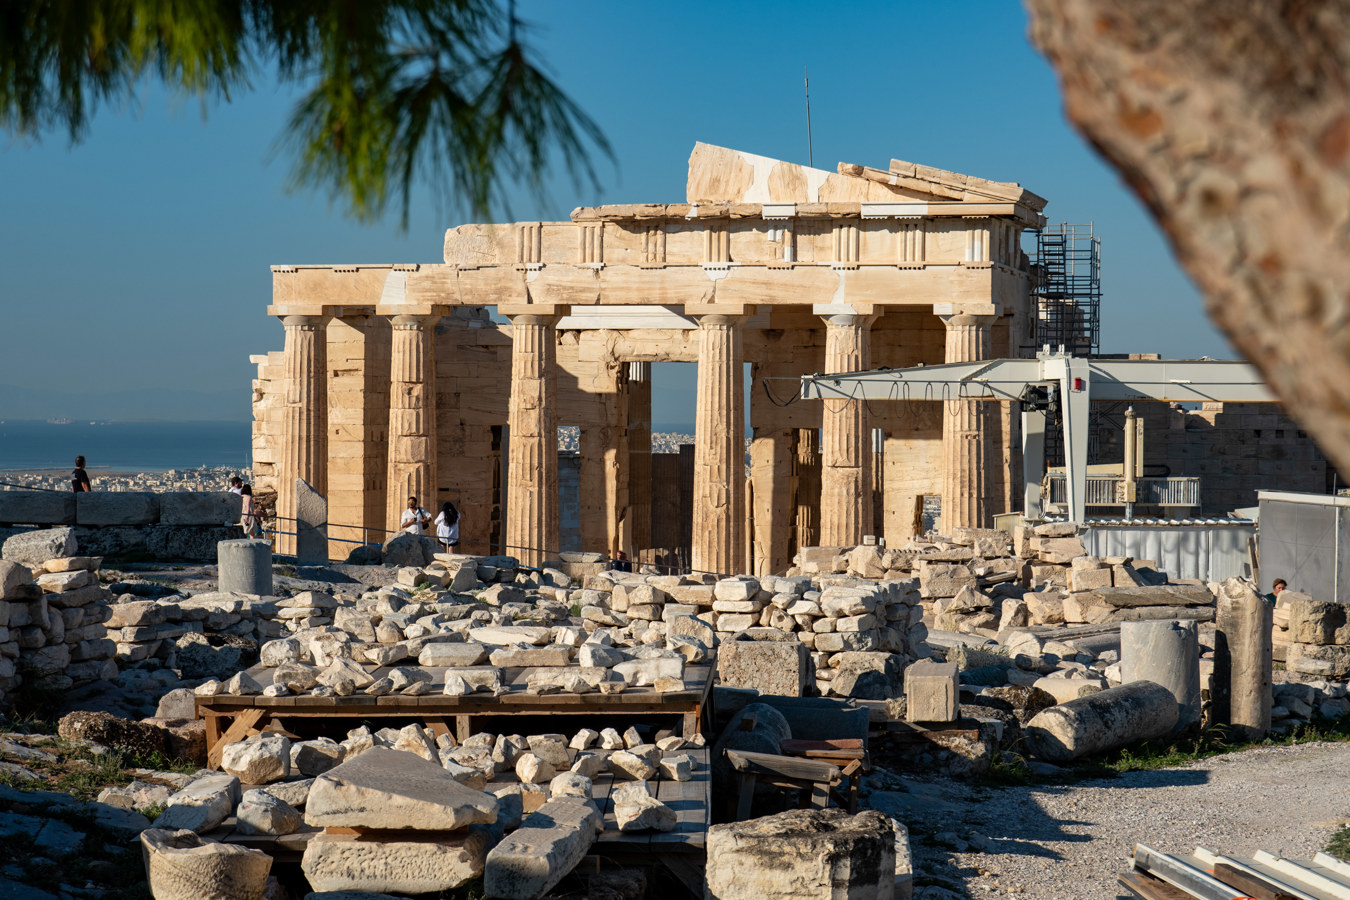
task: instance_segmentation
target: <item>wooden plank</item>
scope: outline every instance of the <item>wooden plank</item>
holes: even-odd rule
[[[1166,882],[1141,872],[1131,871],[1118,875],[1118,883],[1143,900],[1196,900],[1191,894]]]
[[[733,768],[739,772],[753,772],[757,774],[824,783],[837,783],[843,779],[843,774],[840,768],[828,762],[744,751],[728,750],[727,756]]]
[[[241,711],[215,744],[208,747],[208,767],[219,769],[224,747],[230,743],[241,740],[260,731],[259,724],[268,714],[266,710],[254,708]]]
[[[1213,876],[1256,900],[1300,900],[1296,895],[1280,889],[1254,872],[1240,870],[1224,862],[1216,862],[1213,869]]]

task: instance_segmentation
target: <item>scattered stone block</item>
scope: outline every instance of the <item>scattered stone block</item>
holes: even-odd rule
[[[236,829],[242,834],[269,835],[282,835],[294,833],[303,822],[300,812],[271,793],[260,789],[253,789],[244,793],[236,812]]]
[[[214,830],[233,812],[240,797],[240,783],[238,778],[224,773],[214,773],[196,779],[170,797],[165,810],[154,822],[154,828],[180,830],[184,829],[200,834]]]
[[[677,822],[677,817],[674,811],[651,795],[649,787],[644,779],[613,786],[610,794],[616,821],[621,832],[631,832],[648,830],[665,832],[673,830]]]
[[[814,682],[808,648],[796,640],[780,642],[736,640],[722,642],[717,657],[718,682],[725,686],[753,689],[765,694],[795,697],[803,696],[808,686]]]
[[[290,775],[290,760],[291,748],[290,741],[282,735],[273,733],[263,733],[227,745],[223,748],[220,766],[222,771],[237,778],[244,783],[258,785],[267,784]]]
[[[422,894],[452,890],[483,874],[488,840],[487,834],[480,830],[468,830],[461,834],[424,839],[384,840],[369,835],[324,833],[308,841],[300,866],[311,886],[317,891],[396,892],[410,894]]]
[[[577,798],[565,797],[551,800],[523,820],[521,826],[489,853],[483,871],[486,896],[505,900],[533,900],[546,894],[585,857],[603,824],[599,812],[591,802]]]
[[[956,663],[939,663],[923,660],[915,663],[906,669],[904,677],[905,694],[907,701],[906,719],[911,722],[926,722],[939,723],[955,721],[958,716],[959,704],[958,691],[959,685]]]
[[[889,817],[871,810],[852,816],[839,809],[796,810],[754,820],[710,827],[707,838],[706,896],[720,900],[800,900],[804,898],[831,898],[835,900],[867,900],[893,897],[895,870],[895,838]]]
[[[310,792],[305,812],[305,820],[309,825],[378,829],[409,829],[450,831],[474,824],[491,824],[495,819],[497,810],[495,798],[461,785],[439,765],[413,754],[382,747],[374,747],[317,777]]]
[[[206,898],[262,898],[272,863],[271,857],[260,851],[223,843],[207,843],[191,830],[156,827],[143,831],[140,836],[150,889],[156,900],[202,900]]]

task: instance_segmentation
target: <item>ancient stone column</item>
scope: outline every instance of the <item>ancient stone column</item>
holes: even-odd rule
[[[386,527],[391,533],[397,530],[409,496],[416,496],[420,505],[431,512],[437,504],[436,457],[435,371],[432,344],[437,316],[394,316],[392,320],[392,329]]]
[[[823,404],[820,539],[822,545],[853,546],[861,543],[863,535],[872,531],[872,446],[865,405],[861,399],[824,399]],[[854,315],[825,315],[826,329],[825,371],[831,373],[856,372],[870,367],[870,329],[875,316]]]
[[[652,547],[652,474],[651,451],[651,362],[629,362],[628,367],[628,420],[629,464],[628,517],[627,541],[630,545],[629,553],[634,560],[645,561],[642,553]]]
[[[278,531],[291,533],[278,535],[276,549],[279,554],[292,555],[295,551],[296,500],[294,486],[296,479],[302,479],[321,493],[327,492],[327,426],[325,384],[326,360],[326,319],[315,316],[287,316],[282,318],[285,334],[283,357],[285,401],[277,478],[277,501]]]
[[[722,315],[699,316],[699,342],[691,562],[693,570],[732,575],[744,571],[745,471],[743,373],[743,344],[740,318]]]
[[[556,390],[556,315],[525,314],[512,316],[512,378],[508,414],[509,443],[506,530],[507,553],[520,559],[523,564],[536,567],[559,551],[559,501]]]
[[[796,479],[796,509],[795,516],[796,536],[795,549],[820,545],[819,511],[818,500],[820,496],[821,461],[819,433],[817,429],[798,429],[794,462],[794,472]]]
[[[1215,721],[1233,725],[1233,737],[1249,740],[1261,740],[1269,733],[1272,717],[1272,607],[1242,579],[1233,576],[1220,584],[1216,604],[1215,689],[1214,693]]]
[[[1197,627],[1194,621],[1157,620],[1120,623],[1122,682],[1149,681],[1167,688],[1176,699],[1178,708],[1175,730],[1180,732],[1198,723],[1201,712],[1201,692]]]
[[[944,402],[943,435],[944,467],[942,501],[942,531],[948,535],[957,527],[989,527],[987,495],[987,454],[984,401],[958,398]],[[991,331],[995,316],[960,315],[942,316],[946,329],[945,363],[977,361],[988,358],[991,346]],[[960,389],[952,387],[953,396]]]

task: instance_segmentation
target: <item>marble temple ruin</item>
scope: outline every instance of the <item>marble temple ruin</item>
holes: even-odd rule
[[[341,560],[356,541],[383,540],[412,494],[432,511],[448,498],[460,506],[467,552],[506,552],[534,565],[559,549],[558,426],[580,426],[580,529],[584,550],[637,557],[652,546],[651,362],[698,364],[692,503],[691,567],[715,573],[783,572],[801,545],[855,545],[872,533],[899,547],[916,532],[924,497],[941,497],[944,528],[988,525],[992,515],[1020,505],[1018,421],[1009,405],[935,394],[897,403],[787,400],[798,375],[1027,355],[1035,324],[1030,268],[1019,235],[1042,226],[1044,200],[1019,186],[893,160],[887,170],[841,163],[834,173],[699,143],[690,157],[686,202],[579,207],[569,221],[463,225],[446,231],[443,264],[274,265],[271,314],[285,326],[284,350],[254,357],[254,473],[261,489],[278,489],[278,516],[295,516],[294,479],[303,479],[328,499],[330,553]],[[750,441],[744,446],[748,378]]]

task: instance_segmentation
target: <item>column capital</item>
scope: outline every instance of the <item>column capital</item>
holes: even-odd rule
[[[440,316],[400,314],[388,316],[393,328],[419,330],[423,329],[439,320]]]
[[[555,327],[562,317],[561,315],[536,312],[530,313],[519,313],[507,316],[512,326],[529,327]]]
[[[321,315],[286,315],[280,317],[283,326],[289,328],[299,328],[309,330],[315,330],[326,324],[328,317]]]
[[[828,313],[822,314],[818,313],[828,328],[870,328],[879,316],[875,314],[845,313]]]
[[[692,315],[700,328],[715,327],[737,327],[743,324],[748,316],[719,313],[701,313]]]
[[[812,304],[812,313],[827,319],[836,316],[872,316],[878,312],[876,305],[868,303],[835,303],[820,303]]]
[[[999,316],[991,314],[975,314],[959,313],[950,315],[939,315],[947,328],[971,327],[986,328],[991,328]]]

